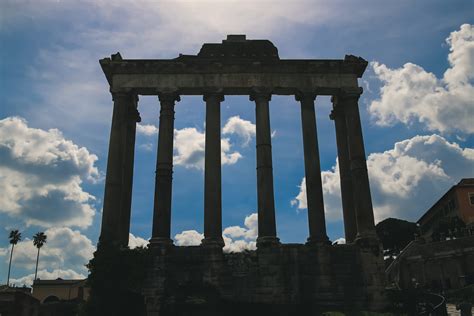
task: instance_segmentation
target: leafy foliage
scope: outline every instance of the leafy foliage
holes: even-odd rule
[[[87,266],[90,272],[88,282],[91,289],[90,296],[82,312],[85,315],[145,315],[143,296],[141,294],[146,275],[147,267],[149,263],[149,252],[147,248],[138,247],[133,249],[101,245],[95,253],[93,258]]]
[[[33,243],[35,247],[40,248],[46,243],[47,235],[44,234],[44,232],[37,232],[33,237]]]
[[[376,231],[379,238],[381,240],[384,252],[384,255],[391,256],[395,256],[399,254],[403,248],[407,246],[409,242],[415,239],[415,235],[418,230],[416,223],[411,222],[403,220],[393,218],[389,218],[379,222],[376,226]]]
[[[21,232],[20,234],[18,230],[12,230],[9,235],[10,243],[10,244],[15,245],[21,240]]]

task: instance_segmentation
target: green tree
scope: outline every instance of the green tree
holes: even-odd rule
[[[7,282],[7,286],[9,286],[10,275],[12,258],[14,249],[14,247],[21,239],[21,232],[20,234],[18,230],[11,230],[9,237],[11,246],[12,245],[11,249],[11,253],[10,257],[8,273]]]
[[[394,218],[389,218],[379,222],[376,226],[376,231],[379,238],[381,240],[384,251],[384,255],[391,256],[396,256],[407,246],[409,242],[415,239],[415,234],[418,229],[416,223],[411,222]]]
[[[37,252],[36,266],[35,271],[35,275],[34,280],[38,279],[37,278],[37,273],[39,260],[40,248],[46,243],[47,235],[44,234],[44,232],[39,232],[33,236],[33,243],[36,248],[37,246],[38,251]]]

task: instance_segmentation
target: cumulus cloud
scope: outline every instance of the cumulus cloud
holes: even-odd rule
[[[204,168],[205,146],[205,134],[199,131],[195,128],[183,128],[174,132],[174,148],[175,154],[173,158],[175,165],[180,165],[189,168],[193,168],[203,170]],[[231,152],[231,146],[229,138],[221,138],[221,161],[222,165],[227,165],[235,164],[243,156],[238,152]]]
[[[53,280],[58,278],[67,279],[74,279],[78,280],[86,278],[86,275],[82,274],[70,269],[65,270],[59,269],[52,270],[51,272],[45,269],[38,271],[37,277],[40,279],[49,280]],[[19,287],[24,285],[28,286],[32,286],[34,278],[34,274],[30,274],[17,279],[11,279],[10,282],[12,284]]]
[[[36,225],[47,227],[60,225],[86,227],[91,224],[95,211],[93,204],[95,197],[88,193],[83,191],[82,184],[84,180],[94,183],[100,179],[99,173],[95,163],[98,158],[84,147],[79,147],[70,140],[65,139],[61,132],[57,129],[43,130],[29,127],[24,119],[17,117],[8,117],[0,121],[0,191],[2,195],[0,202],[0,212],[23,221],[28,225]]]
[[[176,234],[174,239],[177,246],[197,246],[201,244],[201,241],[204,237],[204,235],[200,233],[195,230],[187,230],[180,233]]]
[[[474,149],[468,148],[462,148],[456,143],[449,142],[444,138],[438,135],[418,136],[395,143],[393,149],[380,153],[373,153],[368,156],[367,163],[370,181],[375,217],[377,222],[388,217],[396,217],[411,220],[416,220],[453,185],[458,182],[461,178],[472,177],[474,168]],[[342,216],[340,194],[339,169],[337,163],[331,170],[322,172],[323,189],[326,215],[329,220],[339,220]],[[298,194],[292,202],[299,209],[306,209],[306,187],[304,177]]]
[[[445,72],[443,78],[439,79],[432,73],[428,72],[421,67],[412,63],[408,63],[397,69],[391,69],[385,65],[377,62],[370,63],[378,79],[382,81],[382,86],[380,90],[380,99],[375,100],[370,104],[369,111],[379,125],[391,125],[397,122],[401,122],[405,124],[420,123],[430,130],[443,133],[458,131],[466,133],[474,133],[474,125],[472,121],[474,114],[474,88],[473,84],[474,72],[474,30],[472,25],[463,24],[458,31],[452,32],[446,41],[450,48],[448,59],[450,66]]]
[[[243,146],[247,146],[251,140],[256,134],[256,125],[251,122],[247,120],[241,119],[240,116],[234,116],[229,118],[227,122],[223,128],[222,131],[224,135],[235,134],[243,139]]]
[[[64,228],[51,228],[46,230],[47,242],[40,250],[39,269],[63,269],[76,271],[79,273],[87,274],[87,270],[85,266],[93,256],[95,248],[90,239],[78,231],[63,227]],[[35,269],[37,249],[33,244],[33,240],[26,238],[15,246],[13,256],[13,265],[18,268],[33,270]],[[3,260],[7,265],[10,252],[9,248],[0,248],[0,253],[8,253]]]
[[[256,239],[258,235],[258,218],[257,213],[253,213],[245,217],[244,223],[244,227],[238,226],[230,226],[225,228],[222,234],[225,244],[223,251],[227,253],[234,252],[241,252],[245,250],[256,250]],[[175,235],[174,239],[177,246],[196,246],[200,245],[204,235],[194,230],[187,230]]]
[[[158,129],[155,125],[147,124],[137,124],[136,127],[137,133],[142,134],[146,136],[152,136],[158,134]]]
[[[224,252],[241,252],[245,250],[256,250],[256,239],[258,236],[258,217],[257,213],[253,213],[245,217],[244,223],[244,227],[236,226],[232,226],[228,227],[223,230],[223,238],[225,243],[225,247],[223,249]]]
[[[128,245],[130,249],[133,249],[137,247],[146,247],[149,243],[149,241],[138,236],[134,236],[133,234],[129,233],[129,241]]]

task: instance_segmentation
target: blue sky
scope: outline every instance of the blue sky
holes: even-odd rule
[[[474,92],[473,83],[474,65],[473,1],[305,1],[40,1],[3,1],[0,5],[0,221],[0,283],[5,282],[9,255],[8,232],[14,228],[20,229],[26,239],[39,231],[46,231],[49,243],[41,250],[40,277],[80,278],[88,273],[84,267],[94,250],[99,234],[112,104],[107,82],[97,61],[118,51],[126,58],[175,58],[179,53],[196,54],[204,42],[219,42],[229,34],[246,34],[248,39],[269,39],[278,47],[280,58],[342,59],[346,53],[361,56],[371,63],[359,83],[364,89],[360,105],[376,221],[392,216],[414,221],[448,189],[462,178],[474,176]],[[225,161],[222,168],[223,224],[228,251],[253,248],[256,232],[256,179],[255,166],[254,105],[247,97],[226,96],[221,113]],[[304,242],[308,233],[299,104],[292,97],[274,96],[270,105],[273,148],[277,232],[283,242]],[[203,175],[204,103],[201,97],[186,96],[176,106],[172,233],[177,244],[196,244],[203,230]],[[140,97],[139,109],[142,119],[137,137],[130,246],[142,244],[150,237],[153,199],[159,105],[156,97]],[[343,237],[334,127],[328,117],[331,107],[329,97],[317,97],[316,108],[328,233],[331,241]],[[35,253],[31,241],[24,239],[15,252],[12,275],[18,284],[32,281]]]

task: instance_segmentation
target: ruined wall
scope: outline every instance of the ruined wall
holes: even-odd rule
[[[164,256],[159,250],[155,255],[148,285],[144,292],[149,315],[220,315],[224,312],[228,315],[239,315],[245,312],[246,315],[265,315],[269,312],[273,315],[284,315],[319,311],[332,308],[364,309],[379,309],[383,304],[383,286],[380,282],[380,277],[383,273],[383,262],[379,248],[363,247],[356,245],[322,245],[314,247],[296,244],[286,244],[281,246],[234,254],[224,254],[198,246],[194,247],[171,247]],[[362,271],[372,271],[368,275]],[[369,270],[366,265],[371,265]]]

